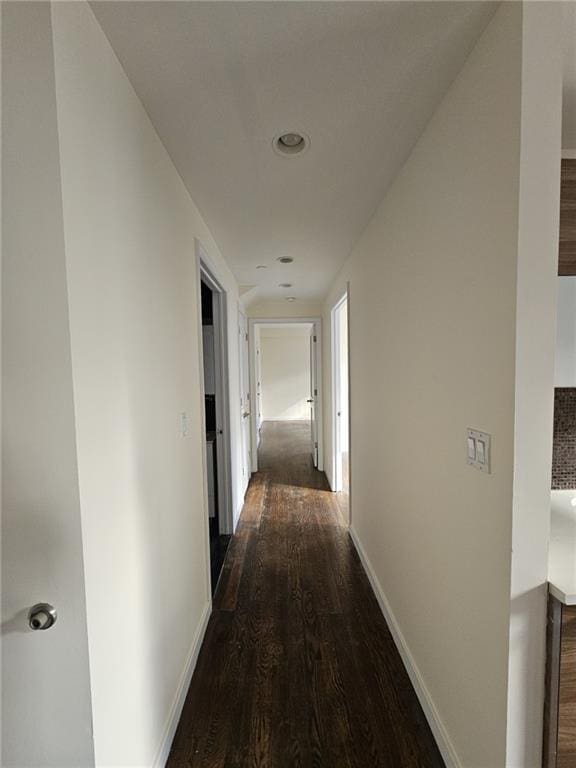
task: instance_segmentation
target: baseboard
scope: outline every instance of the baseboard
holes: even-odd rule
[[[244,493],[238,503],[237,508],[233,516],[233,529],[232,533],[235,534],[245,502],[245,498],[248,488],[248,484]]]
[[[447,768],[463,768],[453,744],[442,721],[404,637],[370,561],[352,525],[349,532],[371,584],[405,667]]]
[[[203,640],[212,608],[211,602],[208,602],[205,607],[192,644],[167,720],[160,745],[153,763],[153,768],[163,768],[166,764],[177,727],[179,721]]]

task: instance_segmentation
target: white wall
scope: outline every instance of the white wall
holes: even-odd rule
[[[334,284],[325,305],[324,328],[329,329],[329,312],[349,281],[352,511],[353,532],[378,588],[448,763],[473,768],[536,764],[541,727],[539,685],[528,690],[525,660],[510,680],[525,695],[524,718],[509,710],[508,697],[511,560],[515,429],[526,425],[526,415],[515,411],[515,393],[528,382],[530,366],[540,362],[544,369],[530,402],[542,408],[540,445],[546,450],[550,429],[551,368],[550,347],[542,352],[550,321],[550,283],[555,276],[550,251],[550,179],[559,169],[559,124],[556,163],[550,152],[550,133],[544,132],[544,223],[537,209],[531,212],[535,227],[544,224],[539,246],[547,246],[539,267],[531,253],[519,254],[522,93],[535,78],[524,66],[522,5],[509,3],[500,7],[437,111]],[[522,362],[522,378],[517,378],[517,270],[524,274],[528,261],[543,290],[543,301],[533,287],[521,286],[522,324],[526,297],[533,295],[532,322],[543,326],[531,359]],[[466,427],[482,429],[493,435],[493,474],[483,474],[466,465]],[[506,749],[524,727],[534,734],[525,762],[515,764]],[[540,94],[551,125],[558,121],[555,88],[540,80]],[[541,636],[545,618],[541,611],[531,674],[542,678]],[[328,406],[331,393],[328,338],[325,342],[325,395]],[[330,419],[326,419],[326,445],[332,444]],[[538,548],[546,547],[546,533],[539,530]],[[530,578],[542,581],[539,561]],[[544,38],[550,43],[546,20],[542,20]],[[516,471],[528,471],[528,464],[516,463]],[[534,60],[543,55],[536,45]]]
[[[562,148],[571,151],[571,156],[576,156],[576,21],[576,2],[562,2],[563,48],[564,57],[563,78],[563,97],[564,103],[562,133]]]
[[[572,276],[558,277],[558,293],[557,316],[555,387],[576,387],[576,277]]]
[[[304,301],[286,302],[288,301],[280,299],[278,300],[262,300],[246,304],[246,313],[249,318],[300,318],[320,317],[322,313],[322,302]]]
[[[180,695],[184,691],[210,601],[207,564],[203,458],[195,238],[202,242],[209,264],[228,292],[229,310],[234,503],[239,508],[238,472],[239,442],[237,318],[237,286],[141,106],[87,3],[58,3],[53,5],[55,71],[76,420],[96,765],[103,766],[148,766],[163,758]],[[180,437],[180,412],[188,413],[189,438]]]
[[[292,328],[277,328],[261,327],[260,332],[261,396],[263,420],[310,420],[310,405],[306,402],[310,395],[310,327],[297,325]]]

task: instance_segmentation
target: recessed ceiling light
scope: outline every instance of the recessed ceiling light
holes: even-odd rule
[[[286,297],[286,300],[290,302],[292,302],[296,301],[296,297],[292,296],[288,296],[290,297]]]
[[[282,146],[290,148],[298,147],[300,145],[304,142],[304,138],[300,134],[296,133],[287,133],[279,136],[279,142]]]
[[[266,269],[267,267],[267,265],[258,265],[257,264],[256,269]]]
[[[291,283],[281,283],[280,282],[279,287],[284,288],[291,288],[293,284]]]
[[[291,257],[280,257],[277,259],[280,263],[285,264],[293,263],[294,259]]]
[[[303,132],[293,130],[280,133],[273,138],[273,147],[277,153],[290,157],[301,154],[310,146],[310,140]]]

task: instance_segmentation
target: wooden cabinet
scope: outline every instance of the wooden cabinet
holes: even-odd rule
[[[548,604],[546,684],[546,692],[544,721],[543,768],[576,768],[576,606],[566,606],[550,594]]]

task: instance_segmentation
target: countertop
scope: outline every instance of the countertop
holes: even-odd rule
[[[576,605],[576,490],[553,490],[551,494],[551,521],[548,580],[550,593],[566,605]]]

